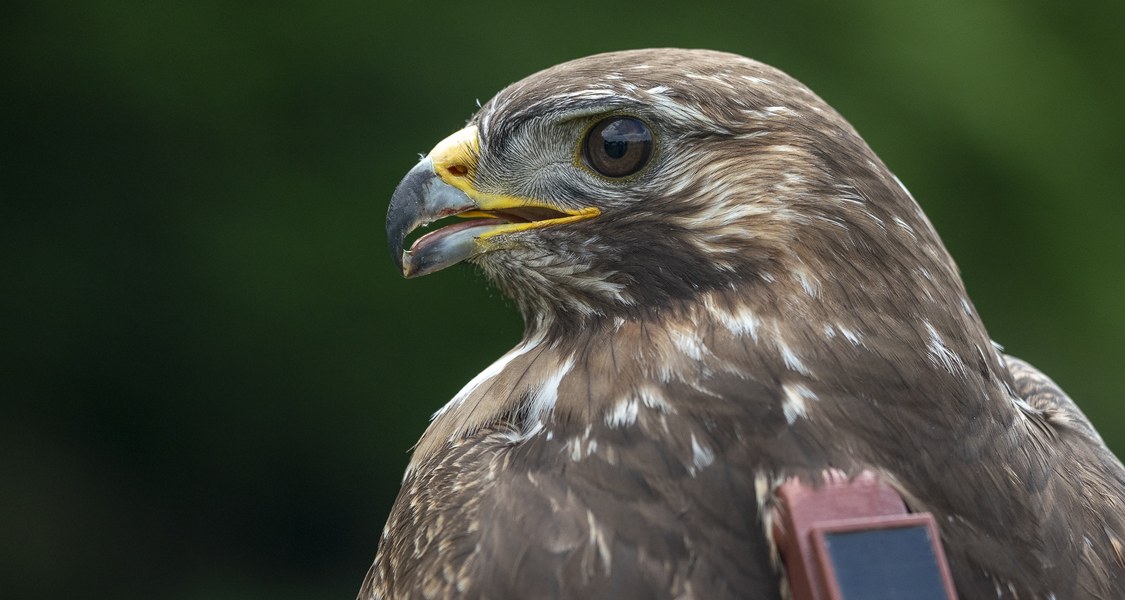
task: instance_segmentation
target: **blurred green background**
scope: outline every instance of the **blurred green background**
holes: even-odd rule
[[[541,68],[598,51],[653,46],[708,47],[742,53],[776,65],[807,83],[848,117],[921,202],[962,267],[967,285],[994,338],[1056,378],[1079,401],[1117,453],[1124,454],[1125,234],[1125,3],[1114,1],[782,2],[494,3],[119,1],[8,3],[0,20],[0,253],[0,374],[0,588],[6,598],[351,598],[364,576],[412,446],[434,411],[521,335],[521,325],[511,305],[466,266],[408,283],[396,274],[384,246],[384,210],[396,182],[417,159],[503,86]]]

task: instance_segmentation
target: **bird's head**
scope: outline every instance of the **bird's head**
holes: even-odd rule
[[[743,57],[718,52],[660,49],[603,54],[561,64],[513,84],[484,105],[467,126],[438,144],[402,181],[392,199],[386,224],[391,251],[406,277],[425,275],[466,260],[479,265],[521,308],[529,325],[627,316],[670,306],[705,293],[729,291],[792,308],[795,297],[831,306],[854,302],[857,290],[891,306],[917,294],[962,297],[957,271],[916,204],[847,122],[805,86],[776,69]],[[418,238],[404,251],[407,235],[432,222],[444,225]]]

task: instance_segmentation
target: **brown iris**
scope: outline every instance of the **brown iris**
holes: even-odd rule
[[[606,177],[619,178],[634,174],[643,168],[651,158],[653,149],[653,141],[651,132],[646,124],[638,119],[630,117],[609,117],[598,122],[589,131],[583,143],[583,157],[588,166]]]

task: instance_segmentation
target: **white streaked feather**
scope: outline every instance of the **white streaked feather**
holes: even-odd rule
[[[499,374],[513,360],[527,353],[543,341],[541,337],[537,337],[520,344],[502,356],[473,378],[445,405],[433,414],[432,419],[435,419],[443,413],[459,406],[485,382]]]
[[[711,465],[714,461],[714,453],[712,449],[698,441],[694,433],[691,434],[692,458],[692,462],[689,470],[690,474],[694,476],[699,471]]]
[[[807,417],[809,409],[809,402],[814,401],[818,399],[817,395],[808,388],[805,384],[787,382],[782,384],[783,394],[783,400],[782,409],[787,422],[791,425],[794,424],[799,417]]]
[[[923,322],[927,330],[929,337],[927,344],[927,355],[930,360],[935,366],[939,366],[951,374],[964,374],[965,370],[965,366],[961,358],[948,347],[930,321],[924,320]]]
[[[605,421],[608,426],[617,428],[635,424],[638,414],[638,402],[636,398],[626,398],[616,401],[613,408],[605,417]]]
[[[789,369],[807,375],[811,375],[811,371],[805,364],[799,355],[782,339],[778,337],[773,340],[780,354],[784,364]]]

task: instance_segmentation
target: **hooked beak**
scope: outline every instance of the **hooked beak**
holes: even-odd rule
[[[574,222],[598,216],[601,210],[590,207],[575,210],[533,199],[477,191],[473,185],[479,151],[478,132],[476,126],[469,126],[443,140],[404,177],[392,196],[386,222],[389,250],[401,273],[407,278],[429,274],[498,247],[492,238],[502,234]],[[442,227],[419,238],[408,249],[404,249],[405,238],[413,231],[440,219],[454,216],[470,220]]]

